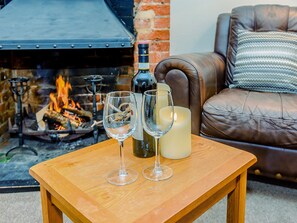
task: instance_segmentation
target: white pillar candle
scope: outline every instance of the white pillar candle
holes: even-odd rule
[[[157,91],[158,91],[157,95],[157,99],[156,110],[158,111],[163,108],[168,106],[168,95],[163,92],[162,94],[161,91],[171,91],[170,87],[167,84],[163,83],[157,83]],[[159,112],[157,112],[157,123],[160,123],[159,116]]]
[[[157,108],[158,110],[164,107],[168,106],[168,96],[163,93],[164,94],[158,93],[157,96],[158,97],[157,100]],[[170,92],[171,90],[169,86],[167,84],[163,83],[157,83],[157,91],[168,91]]]
[[[171,91],[170,86],[165,83],[157,83],[157,90],[166,90]]]
[[[161,137],[160,142],[161,156],[172,159],[179,159],[187,157],[191,154],[191,113],[189,109],[184,107],[174,106],[174,121],[173,125],[171,129],[168,133]],[[167,109],[162,109],[160,112],[160,119],[165,122],[169,121],[170,115],[170,111]]]

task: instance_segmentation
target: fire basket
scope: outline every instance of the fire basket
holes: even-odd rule
[[[16,96],[17,100],[17,109],[15,119],[16,124],[18,127],[18,133],[19,145],[9,150],[6,154],[6,156],[13,152],[17,152],[17,150],[23,151],[26,150],[32,151],[34,155],[37,155],[37,151],[33,148],[26,145],[24,145],[23,128],[23,122],[22,101],[22,97],[29,89],[28,83],[29,79],[25,77],[15,77],[17,78],[13,78],[9,79],[10,84],[10,88],[14,95]]]

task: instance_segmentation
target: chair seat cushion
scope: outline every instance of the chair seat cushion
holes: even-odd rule
[[[201,133],[208,136],[238,141],[243,141],[252,143],[297,149],[297,95],[295,94],[256,92],[240,89],[232,89],[226,88],[218,94],[212,97],[206,101],[203,107],[202,118]]]

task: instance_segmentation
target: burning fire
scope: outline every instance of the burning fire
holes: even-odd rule
[[[74,102],[73,100],[69,98],[69,90],[72,90],[71,84],[67,81],[66,82],[64,81],[62,76],[60,74],[56,81],[56,87],[57,93],[50,93],[49,98],[50,96],[51,102],[49,105],[49,109],[60,113],[61,112],[63,108],[80,108],[80,106],[79,104]]]
[[[52,114],[57,114],[57,112],[60,116],[59,117],[63,116],[65,118],[69,120],[71,124],[75,126],[79,126],[82,122],[83,120],[76,114],[75,113],[76,111],[81,110],[79,103],[75,103],[69,96],[69,91],[72,90],[71,84],[67,81],[66,82],[64,81],[62,76],[60,74],[56,81],[56,93],[50,93],[49,97],[51,101],[49,105],[49,110],[54,112],[56,112]],[[61,125],[56,127],[57,130],[65,129],[66,128]]]

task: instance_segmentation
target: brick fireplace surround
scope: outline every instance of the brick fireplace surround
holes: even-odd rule
[[[138,41],[148,40],[150,45],[150,69],[152,73],[156,65],[160,60],[168,56],[169,56],[170,40],[170,0],[134,0],[134,26],[136,33],[136,41],[135,46],[137,46]],[[6,141],[8,138],[8,118],[13,119],[15,112],[15,103],[13,100],[7,79],[11,78],[14,72],[1,64],[4,61],[0,57],[0,129],[0,143]],[[136,47],[134,47],[134,69],[128,70],[126,75],[130,78],[133,76],[134,72],[137,68],[138,64],[137,57],[138,59],[138,52]]]

